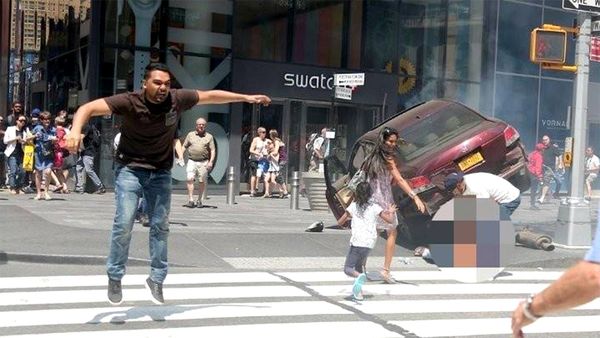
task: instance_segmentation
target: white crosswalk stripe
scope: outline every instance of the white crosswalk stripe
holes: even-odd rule
[[[145,275],[127,275],[123,280],[124,303],[120,306],[109,306],[106,299],[106,276],[51,276],[0,278],[0,337],[181,337],[194,336],[217,337],[243,336],[250,337],[322,337],[332,335],[346,337],[402,337],[408,335],[426,337],[510,335],[510,314],[525,295],[542,290],[562,273],[551,271],[510,271],[499,276],[496,280],[483,283],[465,284],[450,280],[448,274],[441,271],[406,270],[394,273],[394,277],[403,282],[391,285],[375,281],[367,283],[364,287],[365,300],[360,302],[349,300],[353,280],[339,271],[251,272],[170,274],[164,288],[167,305],[152,306],[147,292],[143,287]],[[543,318],[525,329],[525,333],[552,334],[558,335],[584,333],[591,337],[600,334],[600,299],[566,313]]]

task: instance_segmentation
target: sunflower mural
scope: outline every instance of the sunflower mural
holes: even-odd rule
[[[414,88],[416,84],[416,68],[410,60],[406,58],[399,58],[398,71],[399,79],[398,90],[398,94],[403,95],[408,94]]]

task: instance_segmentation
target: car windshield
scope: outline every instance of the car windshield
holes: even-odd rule
[[[400,135],[404,142],[399,142],[398,146],[401,157],[404,161],[410,161],[436,148],[441,148],[443,144],[452,140],[457,136],[475,127],[485,120],[482,116],[464,107],[457,105],[452,105],[437,113],[430,115],[423,119],[417,119],[417,122],[404,129],[399,130]]]

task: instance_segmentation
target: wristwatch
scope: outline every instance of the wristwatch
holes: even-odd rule
[[[535,294],[531,294],[526,300],[523,304],[523,313],[525,317],[532,321],[536,321],[538,319],[542,317],[543,316],[538,316],[532,313],[531,308]]]

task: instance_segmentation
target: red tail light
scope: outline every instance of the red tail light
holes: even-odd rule
[[[426,186],[430,184],[430,180],[427,177],[423,176],[418,176],[407,180],[410,187],[414,190],[424,186]]]
[[[518,140],[520,136],[517,130],[513,127],[509,125],[505,128],[504,132],[505,144],[506,142],[506,147],[508,147]]]

